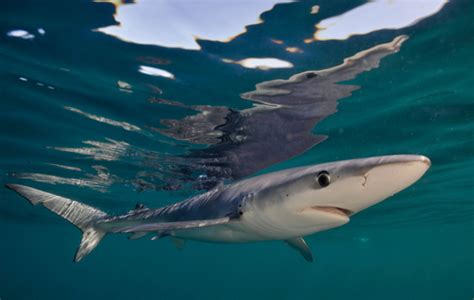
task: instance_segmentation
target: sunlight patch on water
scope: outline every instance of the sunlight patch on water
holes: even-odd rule
[[[118,80],[117,83],[118,86],[123,89],[130,89],[133,87],[130,84],[124,81]]]
[[[286,47],[285,50],[290,53],[303,53],[303,50],[299,49],[301,48],[295,47]]]
[[[112,0],[100,0],[100,2],[112,2],[116,7],[115,20],[121,24],[97,29],[99,31],[134,43],[195,50],[199,50],[200,46],[196,40],[199,39],[226,42],[245,32],[245,26],[264,22],[259,17],[261,13],[272,9],[275,4],[292,2],[292,0],[229,1],[195,1],[141,0],[123,5],[122,1]]]
[[[398,29],[411,26],[423,19],[439,12],[448,1],[444,0],[415,1],[399,0],[377,0],[368,2],[349,11],[341,15],[325,19],[316,25],[317,30],[314,36],[314,40],[343,40],[355,35],[367,34],[374,31],[386,29]]]
[[[311,8],[311,12],[309,13],[313,14],[317,14],[319,12],[320,8],[318,5],[316,5]]]
[[[127,93],[133,93],[132,89],[132,85],[127,82],[119,80],[118,79],[117,84],[118,86],[120,91]]]
[[[7,36],[17,38],[28,40],[30,39],[34,39],[35,37],[34,35],[25,30],[22,30],[18,29],[16,30],[12,30],[7,33]]]
[[[142,66],[139,67],[139,72],[147,75],[164,77],[167,78],[171,79],[175,79],[175,76],[171,73],[165,70],[153,67],[140,65]]]
[[[32,80],[30,81],[37,86],[42,88],[46,88],[51,90],[55,90],[55,87],[46,84],[42,82],[36,82]],[[30,80],[28,78],[20,76],[21,77],[18,77],[19,80],[25,83],[29,82]]]
[[[35,36],[34,34],[22,29],[16,29],[8,32],[7,31],[7,36],[15,38],[18,38],[27,40],[31,40],[35,38]],[[42,28],[38,28],[37,31],[40,35],[45,35],[46,31]]]
[[[266,70],[280,68],[292,68],[294,65],[289,62],[275,58],[246,58],[246,59],[235,61],[228,59],[224,59],[221,61],[228,63],[232,63],[240,65],[243,67],[253,69]]]

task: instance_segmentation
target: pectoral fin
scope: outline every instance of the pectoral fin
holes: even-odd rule
[[[300,253],[304,258],[305,260],[309,262],[313,262],[313,256],[311,250],[305,241],[302,237],[300,237],[291,239],[285,241],[289,246],[295,249],[300,252]]]

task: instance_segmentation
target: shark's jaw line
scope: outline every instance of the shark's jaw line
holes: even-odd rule
[[[324,206],[314,206],[304,209],[305,210],[313,210],[325,212],[331,214],[350,217],[353,213],[351,210],[346,209],[338,207]]]

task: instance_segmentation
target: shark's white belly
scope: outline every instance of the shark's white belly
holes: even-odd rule
[[[182,238],[203,241],[229,243],[238,243],[271,240],[285,240],[296,237],[306,236],[321,231],[340,226],[346,224],[350,219],[346,216],[339,216],[315,210],[308,210],[297,212],[290,212],[282,210],[268,210],[264,212],[256,210],[251,210],[244,213],[241,218],[229,222],[225,224],[207,227],[182,230],[171,232],[171,235]]]

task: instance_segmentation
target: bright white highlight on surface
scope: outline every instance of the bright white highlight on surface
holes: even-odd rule
[[[118,80],[117,83],[118,86],[123,89],[130,89],[133,87],[130,84],[124,81]]]
[[[227,0],[215,1],[199,0],[195,1],[183,0],[138,0],[134,3],[116,6],[115,19],[121,24],[97,29],[102,32],[133,43],[156,45],[167,47],[175,47],[198,50],[200,47],[195,38],[224,42],[245,31],[245,26],[260,23],[259,17],[261,13],[271,9],[277,3],[293,2],[290,0],[272,0],[238,1]],[[106,1],[114,4],[113,0]]]
[[[353,35],[364,34],[383,29],[398,29],[413,25],[419,21],[440,11],[447,2],[447,0],[375,0],[355,8],[341,15],[333,17],[323,20],[316,26],[318,30],[315,34],[315,39],[320,40],[331,40],[329,39],[341,40],[346,39]]]
[[[80,154],[81,155],[87,156],[97,161],[117,161],[126,156],[131,144],[122,141],[118,141],[108,138],[104,138],[108,141],[104,142],[100,141],[92,141],[88,140],[82,142],[91,147],[80,147],[76,148],[64,147],[50,147],[53,149],[64,152]]]
[[[7,33],[7,36],[12,37],[24,39],[33,39],[35,36],[27,31],[23,30],[12,30]]]
[[[78,109],[73,107],[65,106],[64,108],[67,110],[77,113],[90,119],[94,120],[98,122],[107,124],[112,126],[119,127],[127,131],[140,131],[141,129],[137,126],[130,124],[131,123],[117,121],[100,116],[84,112]]]
[[[171,73],[165,70],[153,67],[140,65],[138,72],[139,71],[141,73],[153,76],[159,76],[172,79],[175,79],[175,76]]]
[[[223,62],[238,64],[246,68],[265,70],[279,68],[290,68],[294,65],[289,62],[282,60],[274,58],[248,58],[238,61],[233,61],[228,59],[224,59]]]

